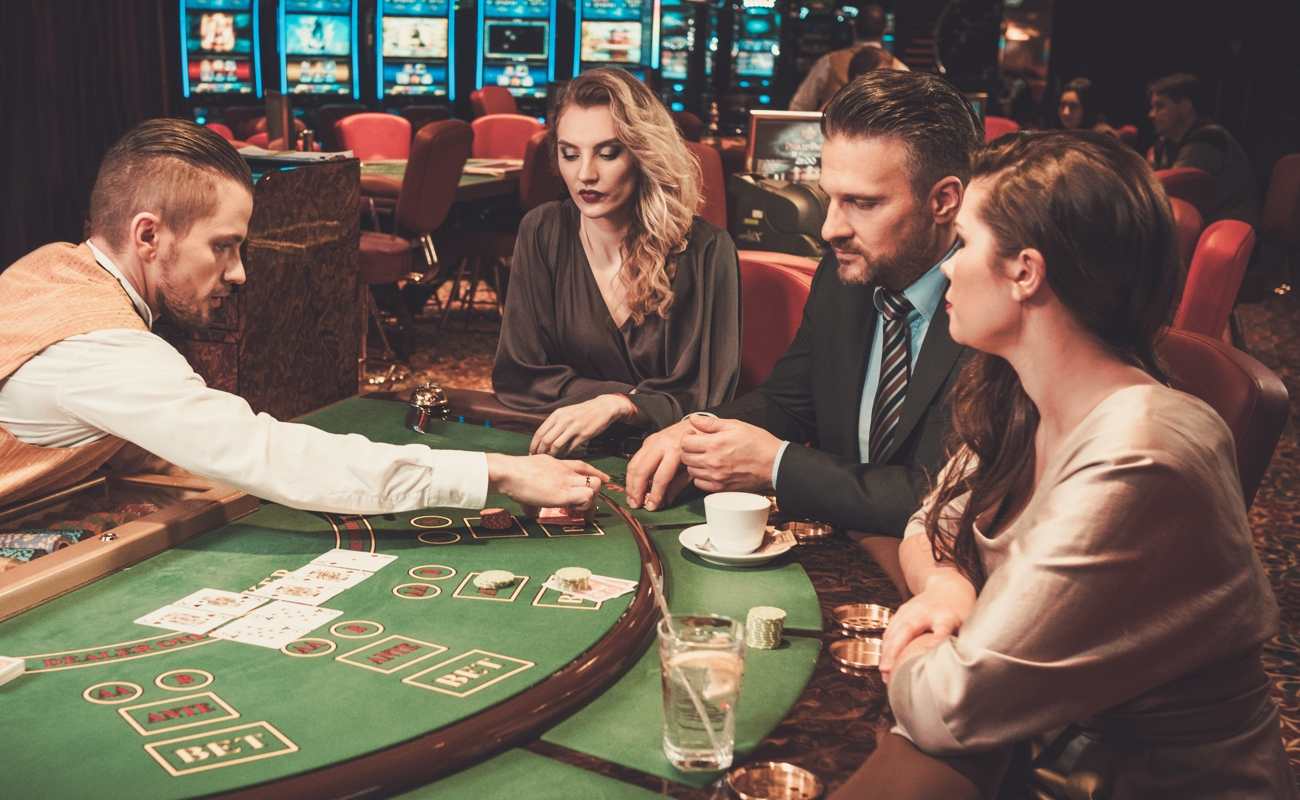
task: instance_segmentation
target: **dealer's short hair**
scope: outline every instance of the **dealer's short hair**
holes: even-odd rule
[[[212,130],[182,119],[158,118],[144,121],[123,135],[108,151],[102,160],[90,198],[86,234],[102,236],[114,250],[126,247],[129,221],[143,210],[157,214],[165,226],[182,237],[197,220],[214,213],[216,207],[215,190],[218,179],[230,179],[251,190],[251,173],[247,164],[230,143]]]

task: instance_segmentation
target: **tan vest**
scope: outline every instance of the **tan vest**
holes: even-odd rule
[[[39,248],[0,272],[0,385],[19,368],[46,347],[73,336],[106,329],[148,330],[119,281],[98,264],[87,245],[58,243]],[[100,467],[124,445],[123,440],[110,436],[78,447],[42,447],[22,443],[0,425],[0,506],[51,492],[82,479]]]

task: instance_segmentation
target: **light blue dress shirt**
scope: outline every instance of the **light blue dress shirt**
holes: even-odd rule
[[[940,267],[957,249],[955,244],[944,257],[917,280],[902,291],[913,307],[907,318],[910,330],[909,345],[910,367],[914,368],[931,321],[937,311],[947,289],[948,282]],[[882,358],[883,317],[877,314],[868,361],[859,414],[860,463],[868,463],[871,423]],[[783,441],[773,462],[771,481],[775,488],[781,460],[789,442]]]

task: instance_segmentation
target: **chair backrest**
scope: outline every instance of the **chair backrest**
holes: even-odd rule
[[[470,96],[471,105],[475,118],[492,114],[518,114],[517,103],[507,88],[496,86],[486,86],[481,89],[473,91]]]
[[[247,144],[258,147],[269,149],[269,134],[264,130],[250,135],[246,140]],[[283,143],[282,139],[276,141]]]
[[[1290,246],[1300,245],[1300,154],[1290,154],[1279,159],[1272,170],[1261,218],[1260,236],[1278,240]]]
[[[1237,455],[1237,465],[1247,509],[1252,502],[1286,422],[1289,410],[1289,397],[1286,387],[1276,374],[1248,355],[1214,338],[1183,330],[1169,329],[1159,343],[1157,349],[1175,387],[1203,400],[1217,411],[1233,433]]]
[[[986,116],[984,122],[984,139],[986,143],[994,140],[1005,134],[1016,132],[1020,130],[1020,125],[1013,119],[997,116]]]
[[[705,128],[704,122],[694,113],[687,111],[675,111],[670,113],[683,138],[690,142],[701,142]]]
[[[1155,174],[1162,184],[1168,196],[1183,199],[1195,206],[1203,218],[1207,216],[1214,202],[1215,180],[1213,176],[1201,169],[1189,167],[1177,167],[1163,170],[1157,170]]]
[[[1255,235],[1251,225],[1237,220],[1221,220],[1206,227],[1198,240],[1173,324],[1174,328],[1191,331],[1214,337],[1220,337],[1225,329],[1255,243]]]
[[[217,133],[225,139],[229,141],[234,141],[235,137],[231,128],[224,124],[215,122],[209,122],[204,126]]]
[[[445,120],[429,123],[416,134],[398,197],[395,215],[398,231],[407,235],[421,235],[435,231],[442,225],[453,203],[466,160],[470,157],[473,134],[469,125],[459,120]]]
[[[1203,219],[1197,208],[1183,199],[1170,197],[1170,202],[1175,225],[1175,230],[1180,258],[1184,275],[1189,271],[1191,262],[1195,249],[1203,228]]]
[[[337,134],[337,122],[342,119],[356,114],[365,113],[370,110],[364,105],[353,103],[328,103],[319,107],[306,112],[315,133],[316,140],[322,143],[325,148],[331,151],[337,151],[347,149],[340,141]]]
[[[551,150],[547,146],[547,132],[543,130],[535,133],[528,140],[524,154],[522,171],[519,177],[519,196],[521,209],[526,212],[546,202],[564,198],[568,190],[557,170]]]
[[[728,214],[725,181],[720,153],[713,146],[687,140],[686,145],[699,163],[702,180],[700,189],[702,202],[698,215],[717,227],[726,230],[728,225]]]
[[[411,135],[411,123],[403,117],[386,113],[367,112],[344,117],[335,123],[335,133],[342,149],[352,151],[357,158],[363,161],[382,159],[408,159],[410,155]]]
[[[544,130],[542,124],[532,117],[516,114],[501,114],[491,114],[474,119],[472,123],[473,135],[473,158],[502,158],[523,159],[528,141],[536,132]]]
[[[756,250],[740,250],[740,258],[748,258],[783,267],[801,274],[805,276],[811,280],[820,262],[818,259],[781,252]]]
[[[412,132],[417,131],[429,122],[445,120],[453,118],[450,108],[444,105],[420,104],[414,104],[402,107],[400,112],[401,116],[408,120],[412,127]]]
[[[753,255],[751,251],[739,251],[741,296],[742,332],[739,392],[745,392],[760,384],[767,378],[778,359],[786,352],[798,329],[811,285],[811,278],[780,265]]]

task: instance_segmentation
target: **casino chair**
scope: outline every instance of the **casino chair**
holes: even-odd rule
[[[1234,437],[1239,475],[1247,508],[1251,505],[1287,420],[1289,409],[1288,389],[1275,373],[1250,356],[1213,337],[1175,327],[1168,329],[1157,345],[1157,353],[1168,373],[1174,387],[1197,397],[1209,404],[1226,422]]]
[[[1280,251],[1287,266],[1293,269],[1300,250],[1300,154],[1291,154],[1282,157],[1275,165],[1272,171],[1261,215],[1260,237],[1263,242]],[[1289,275],[1294,280],[1294,271]]]
[[[687,111],[673,111],[671,115],[682,137],[689,142],[700,142],[705,131],[705,123],[694,113]]]
[[[984,122],[984,139],[986,143],[991,142],[1000,137],[1007,134],[1016,132],[1021,129],[1020,125],[1013,119],[997,116],[986,116]]]
[[[453,204],[460,177],[471,150],[472,132],[469,125],[456,119],[427,124],[416,135],[398,195],[394,214],[396,234],[365,230],[361,234],[359,261],[362,281],[369,286],[390,285],[409,278],[414,273],[425,275],[438,268],[443,261],[451,262],[446,253],[441,260],[434,243],[434,235],[443,225]],[[368,290],[366,297],[368,311],[376,320],[385,348],[385,358],[391,358],[392,352],[373,296]],[[398,315],[404,331],[411,321],[404,304],[398,302]],[[365,341],[363,336],[362,361],[366,358]],[[421,251],[422,258],[415,258],[416,251]]]
[[[1170,197],[1170,203],[1175,225],[1175,233],[1184,277],[1188,272],[1197,243],[1203,228],[1203,218],[1195,206],[1185,200]]]
[[[445,120],[453,118],[451,111],[447,106],[437,105],[416,104],[403,107],[399,114],[410,122],[413,131],[417,131],[429,122]]]
[[[530,138],[538,132],[544,130],[543,125],[534,118],[525,115],[501,113],[478,117],[472,121],[473,137],[473,158],[523,159]]]
[[[721,230],[727,230],[728,218],[726,187],[721,157],[717,150],[712,146],[688,140],[686,146],[695,157],[700,166],[702,179],[701,192],[702,204],[697,214]]]
[[[409,159],[412,136],[411,125],[407,119],[393,114],[366,112],[345,117],[335,122],[335,134],[342,149],[351,150],[360,161],[387,160]]]
[[[1215,192],[1215,180],[1213,176],[1201,169],[1189,167],[1176,167],[1170,169],[1156,170],[1155,174],[1162,184],[1168,196],[1182,199],[1194,205],[1203,217],[1207,216],[1213,204]]]
[[[228,141],[235,141],[235,137],[231,128],[224,124],[215,122],[210,122],[205,124],[206,127],[212,130],[220,135]]]
[[[776,265],[805,276],[811,280],[820,262],[816,259],[777,251],[747,250],[740,250],[741,257],[748,257]]]
[[[316,109],[307,111],[317,139],[326,151],[338,151],[346,149],[337,138],[336,125],[339,120],[356,114],[365,113],[370,110],[364,105],[355,103],[328,103]]]
[[[739,251],[742,326],[739,393],[747,392],[766,380],[777,360],[786,352],[800,325],[804,306],[811,288],[811,278],[766,258],[756,251]]]
[[[470,93],[470,102],[475,118],[493,114],[519,114],[518,107],[514,97],[507,88],[496,86],[486,86]]]
[[[1131,124],[1127,124],[1120,127],[1116,130],[1117,134],[1122,142],[1136,150],[1138,150],[1139,132],[1136,126]]]
[[[1230,316],[1255,244],[1255,235],[1252,226],[1237,220],[1221,220],[1208,226],[1201,234],[1192,257],[1182,295],[1173,323],[1174,328],[1198,333],[1208,336],[1225,338]]]

